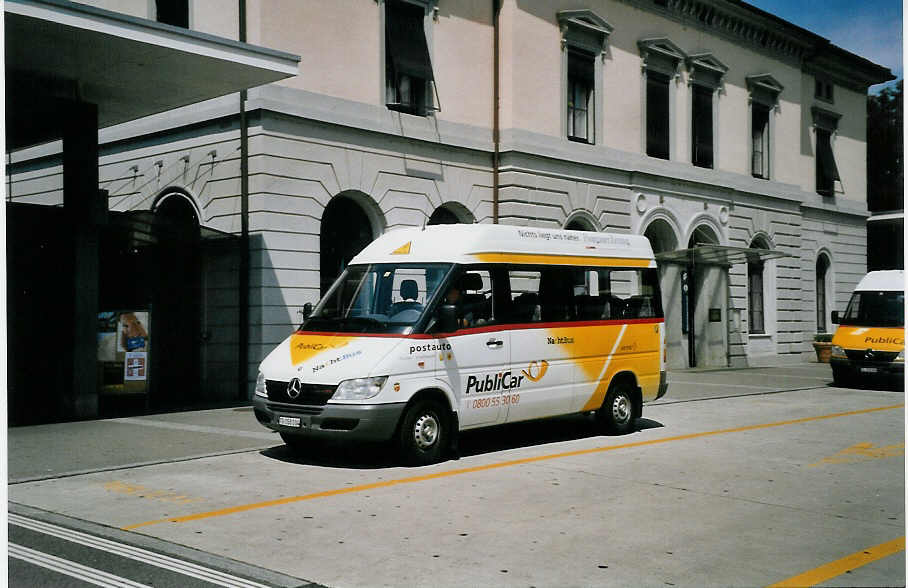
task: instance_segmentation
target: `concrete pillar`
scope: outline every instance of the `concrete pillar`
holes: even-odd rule
[[[97,326],[99,279],[99,225],[106,217],[106,202],[101,202],[99,191],[98,152],[98,118],[96,104],[71,103],[64,118],[63,139],[63,178],[64,208],[71,231],[71,250],[66,253],[73,268],[73,278],[70,284],[61,284],[61,297],[68,295],[71,301],[68,305],[72,313],[72,330],[65,358],[64,370],[68,371],[70,386],[62,392],[63,418],[90,418],[98,415],[97,356]]]

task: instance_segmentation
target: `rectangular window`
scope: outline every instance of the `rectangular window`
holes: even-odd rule
[[[693,152],[692,163],[698,167],[713,168],[713,89],[698,85],[693,85],[692,121],[692,146]]]
[[[752,109],[752,177],[767,179],[769,178],[769,118],[770,107],[753,102]]]
[[[424,116],[428,110],[433,110],[432,89],[434,77],[425,34],[424,23],[425,11],[423,7],[408,3],[401,0],[387,0],[385,14],[386,60],[386,90],[387,108],[394,110]]]
[[[831,132],[817,127],[816,132],[816,192],[825,196],[832,196],[834,193],[834,182],[840,179],[831,145]]]
[[[824,80],[815,80],[815,98],[823,101],[832,103],[834,101],[833,90],[833,84]]]
[[[592,54],[569,46],[568,51],[567,105],[567,135],[569,140],[588,143],[594,143],[593,123],[595,118],[593,109],[595,80],[594,69],[594,58]]]
[[[669,76],[649,70],[646,75],[646,126],[647,136],[646,153],[650,156],[669,160]]]
[[[535,267],[531,268],[512,268],[508,271],[511,291],[511,323],[582,321],[613,320],[663,317],[657,270],[651,269],[627,269],[564,267]]]
[[[155,0],[156,13],[155,17],[157,22],[188,29],[189,25],[189,11],[188,0]]]
[[[753,263],[748,265],[748,308],[749,330],[751,334],[765,334],[764,315],[763,274],[763,263]]]

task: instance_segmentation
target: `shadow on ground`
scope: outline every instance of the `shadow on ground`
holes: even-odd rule
[[[572,415],[563,417],[503,425],[460,433],[459,452],[461,458],[495,453],[509,450],[597,437],[604,439],[631,439],[638,431],[663,427],[663,423],[645,418],[638,419],[634,431],[624,435],[608,435],[602,433],[590,415]],[[265,457],[292,464],[349,469],[379,469],[401,466],[394,442],[378,443],[345,443],[338,441],[324,441],[312,440],[304,449],[295,451],[285,445],[274,446],[259,452]]]

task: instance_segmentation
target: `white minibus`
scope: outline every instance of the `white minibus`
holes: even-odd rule
[[[309,439],[395,440],[407,464],[425,464],[437,461],[455,447],[458,431],[573,413],[593,413],[604,429],[620,433],[631,431],[644,403],[665,395],[664,322],[657,266],[648,240],[641,236],[479,224],[434,226],[394,230],[379,237],[354,258],[300,326],[262,361],[253,399],[255,416],[261,424],[278,432],[289,447],[303,451]]]

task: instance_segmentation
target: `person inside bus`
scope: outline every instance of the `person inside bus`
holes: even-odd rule
[[[458,328],[470,327],[485,323],[481,307],[487,303],[486,296],[481,293],[471,294],[464,294],[464,290],[482,290],[482,281],[480,275],[473,273],[469,273],[464,275],[450,286],[445,296],[445,304],[457,306],[457,320]]]

